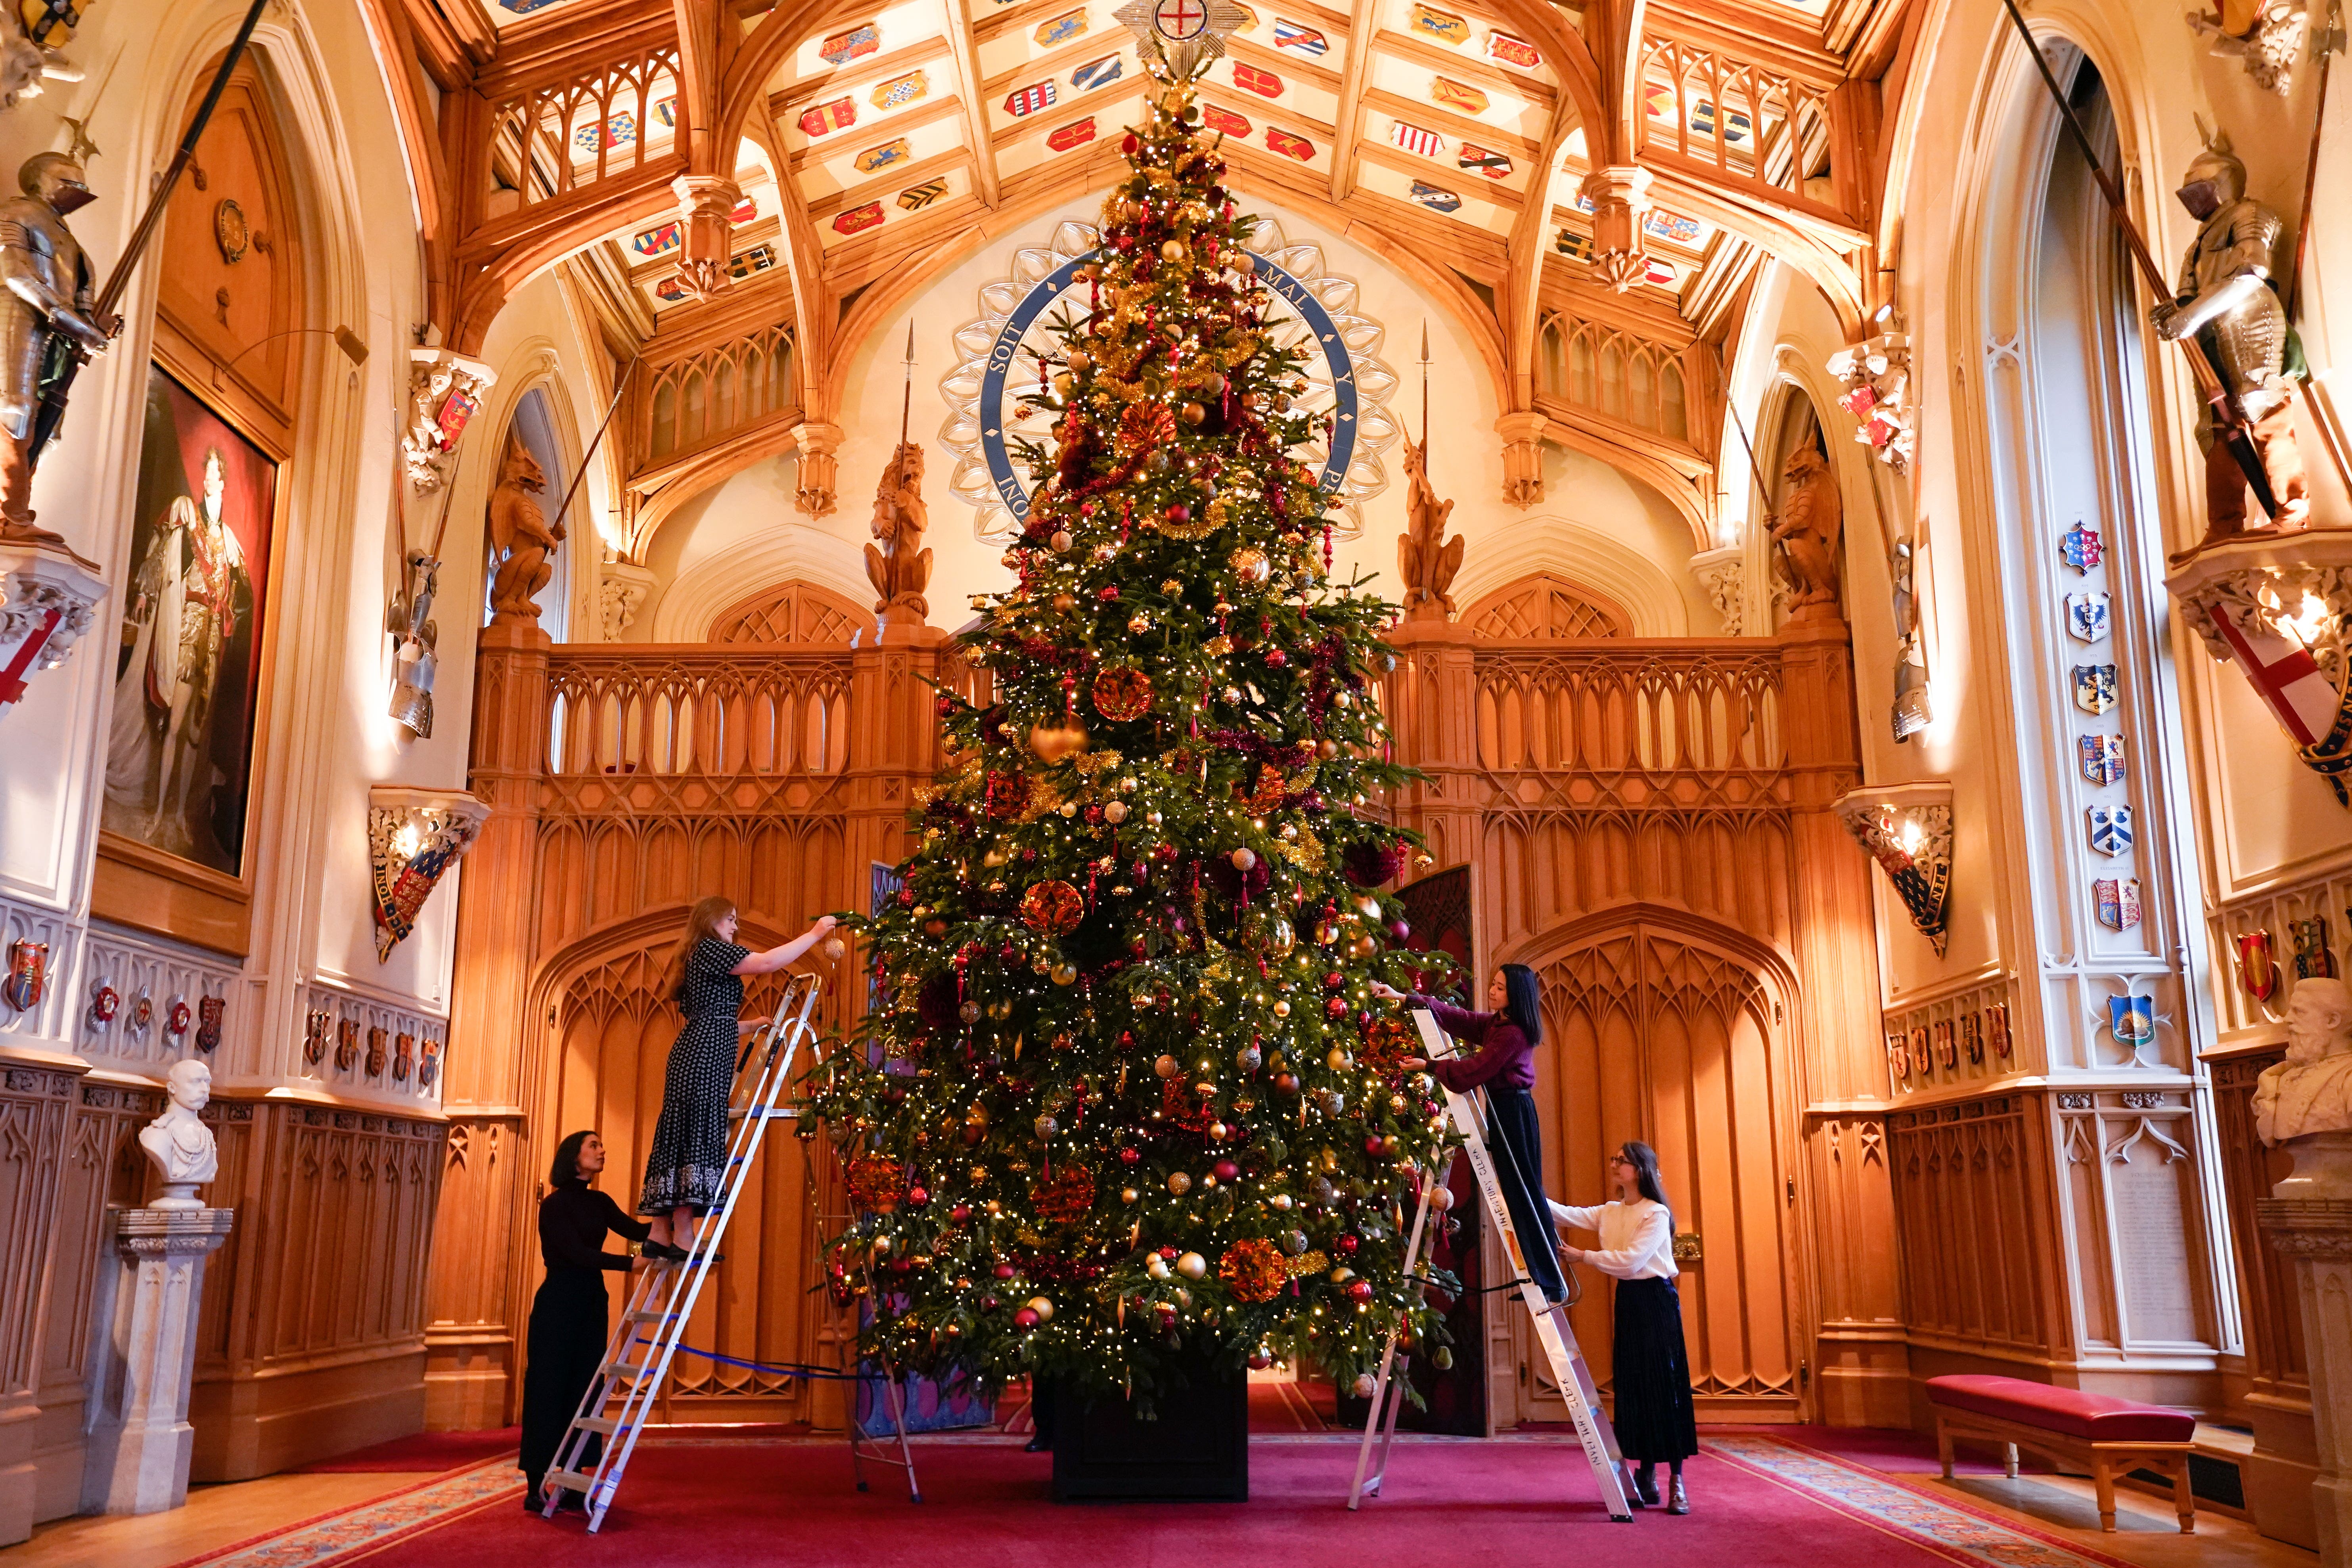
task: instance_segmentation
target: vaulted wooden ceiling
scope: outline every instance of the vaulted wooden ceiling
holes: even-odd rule
[[[943,264],[1116,176],[1118,141],[1149,84],[1111,0],[362,0],[385,40],[435,271],[434,317],[455,347],[477,345],[511,289],[552,265],[600,323],[617,362],[644,357],[620,437],[631,475],[622,509],[654,521],[719,471],[793,447],[824,463],[845,366],[866,334]],[[1471,330],[1506,410],[1542,416],[1541,436],[1593,451],[1667,489],[1696,525],[1710,510],[1721,348],[1763,256],[1797,266],[1854,327],[1873,302],[1880,83],[1900,58],[1907,0],[1244,0],[1245,20],[1200,92],[1240,189],[1311,216],[1398,264]],[[1673,408],[1612,406],[1582,365],[1606,352],[1675,366]],[[1596,205],[1638,167],[1649,195],[1633,263],[1595,271]],[[738,386],[752,340],[765,382],[755,395]],[[719,361],[736,368],[725,408],[712,401]],[[693,415],[685,402],[692,363],[708,368]]]

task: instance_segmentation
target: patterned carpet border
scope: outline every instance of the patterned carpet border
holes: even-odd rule
[[[509,1457],[499,1457],[443,1475],[383,1497],[184,1561],[173,1568],[311,1568],[383,1547],[500,1501],[513,1502],[520,1494],[524,1479]]]
[[[1724,1434],[1705,1438],[1706,1451],[1971,1568],[2136,1568],[2128,1561],[1927,1492],[1896,1478],[1777,1436]]]

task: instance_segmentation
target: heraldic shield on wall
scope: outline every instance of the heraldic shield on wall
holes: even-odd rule
[[[121,597],[123,614],[107,755],[102,826],[107,832],[229,876],[242,875],[276,491],[277,463],[161,369],[151,366],[128,582]]]

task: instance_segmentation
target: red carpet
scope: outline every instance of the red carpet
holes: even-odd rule
[[[627,1561],[635,1568],[856,1560],[863,1568],[937,1568],[943,1562],[1078,1568],[1178,1563],[1212,1549],[1220,1562],[1278,1561],[1286,1568],[1376,1568],[1381,1564],[1445,1565],[1477,1559],[1544,1564],[1577,1550],[1640,1558],[1643,1568],[1738,1563],[1742,1568],[1819,1568],[1823,1562],[1870,1562],[1874,1568],[1924,1568],[1953,1560],[1735,1465],[1701,1457],[1687,1470],[1696,1512],[1686,1519],[1645,1512],[1625,1526],[1608,1522],[1575,1447],[1544,1442],[1400,1441],[1384,1496],[1352,1515],[1343,1507],[1357,1446],[1344,1440],[1261,1439],[1252,1447],[1253,1502],[1244,1505],[1058,1507],[1047,1500],[1048,1464],[1001,1441],[925,1441],[917,1450],[926,1502],[911,1504],[896,1472],[869,1469],[873,1491],[855,1492],[845,1449],[828,1443],[748,1443],[710,1439],[643,1447],[601,1536],[588,1537],[576,1516],[547,1522],[503,1500],[367,1553],[368,1568],[498,1568],[522,1560],[542,1568]]]
[[[520,1427],[475,1431],[420,1433],[292,1468],[293,1473],[441,1472],[518,1450]]]

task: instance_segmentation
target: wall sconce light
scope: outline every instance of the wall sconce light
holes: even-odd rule
[[[371,787],[369,824],[373,913],[380,962],[387,961],[392,951],[412,930],[420,910],[445,872],[472,846],[488,812],[487,804],[463,792],[430,790],[395,784]]]
[[[1885,873],[1918,931],[1928,938],[1937,957],[1945,954],[1948,942],[1948,898],[1953,855],[1953,790],[1948,781],[1935,781],[1897,785],[1864,787],[1845,793],[1833,805],[1842,822]]]

